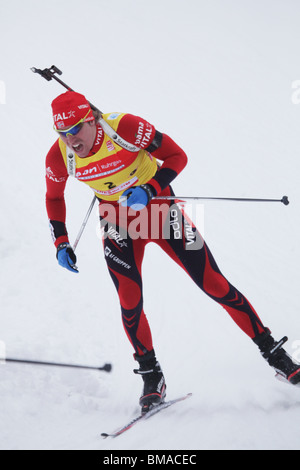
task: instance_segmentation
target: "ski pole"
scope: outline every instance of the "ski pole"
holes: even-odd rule
[[[75,252],[76,249],[79,241],[86,226],[91,213],[94,205],[96,201],[97,197],[95,195],[90,205],[84,220],[82,224],[76,239],[73,246],[73,251]]]
[[[284,196],[280,199],[276,199],[256,198],[239,198],[217,197],[189,197],[169,196],[157,196],[152,198],[152,200],[176,200],[184,202],[187,201],[210,200],[227,201],[250,202],[280,202],[284,204],[284,205],[288,205],[289,203],[288,196]]]
[[[35,67],[31,67],[31,71],[40,75],[48,81],[50,81],[53,79],[57,81],[59,83],[69,91],[75,91],[70,87],[55,74],[62,75],[62,71],[58,69],[54,64],[50,68],[46,68],[42,70]],[[90,105],[92,110],[99,112],[101,114],[103,114],[96,106],[89,102]]]
[[[96,370],[100,371],[111,372],[112,368],[112,364],[111,363],[107,363],[100,367],[84,365],[74,364],[60,363],[52,362],[48,362],[32,360],[23,359],[7,358],[2,358],[0,361],[12,363],[18,363],[34,365],[41,365],[59,367],[75,368],[80,369]]]

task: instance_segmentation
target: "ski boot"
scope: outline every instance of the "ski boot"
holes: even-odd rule
[[[280,341],[276,342],[272,336],[271,337],[270,331],[266,331],[257,337],[253,339],[254,343],[258,346],[260,350],[262,355],[269,365],[274,368],[278,376],[282,378],[290,383],[294,385],[300,384],[300,364],[296,363],[282,347],[282,346],[288,339],[285,335]]]
[[[159,363],[156,359],[154,349],[141,356],[135,354],[134,358],[139,362],[140,368],[134,370],[134,373],[139,374],[142,376],[144,384],[143,391],[139,401],[141,408],[142,415],[146,413],[155,406],[163,403],[166,395],[166,388],[165,379]]]

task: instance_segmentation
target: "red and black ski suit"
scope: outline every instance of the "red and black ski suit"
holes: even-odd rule
[[[101,224],[103,231],[104,254],[110,275],[116,287],[121,307],[123,325],[136,354],[142,355],[153,349],[151,332],[143,307],[143,292],[142,265],[145,247],[151,241],[160,246],[177,264],[183,268],[200,289],[224,308],[240,328],[252,339],[268,330],[262,323],[256,312],[244,295],[231,285],[221,272],[207,245],[196,228],[176,202],[176,198],[172,201],[161,201],[159,216],[153,217],[153,210],[157,215],[157,200],[152,200],[144,210],[135,213],[132,209],[122,208],[117,202],[124,189],[141,184],[149,184],[155,195],[174,196],[170,184],[186,165],[187,157],[183,150],[168,136],[159,132],[150,124],[141,118],[126,114],[121,115],[117,113],[108,120],[121,137],[140,148],[143,155],[134,160],[138,156],[118,146],[108,138],[99,124],[95,144],[88,157],[78,160],[79,169],[75,177],[90,185],[99,199]],[[68,236],[65,224],[66,212],[64,197],[64,191],[68,175],[65,150],[59,138],[48,153],[46,161],[46,180],[47,184],[46,205],[55,245],[68,241]],[[152,161],[146,173],[141,170],[138,165],[149,164],[148,158]],[[127,167],[130,171],[130,178],[122,175]],[[144,223],[143,235],[139,237],[141,221]],[[153,160],[156,164],[153,172]],[[106,152],[101,155],[101,149]],[[138,162],[135,169],[134,162]],[[156,159],[163,163],[158,164]],[[195,305],[196,312],[199,306]]]

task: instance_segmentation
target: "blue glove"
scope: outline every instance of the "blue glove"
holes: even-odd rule
[[[61,243],[57,248],[57,253],[56,255],[59,265],[67,269],[72,272],[77,273],[79,272],[77,267],[76,264],[76,256],[71,246],[67,243]]]
[[[134,211],[139,211],[145,208],[152,198],[153,194],[150,185],[144,184],[146,185],[142,185],[130,188],[123,192],[119,202],[124,207],[131,207]]]

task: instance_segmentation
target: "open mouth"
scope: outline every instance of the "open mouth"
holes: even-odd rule
[[[83,144],[79,143],[80,144],[73,145],[73,148],[76,153],[77,153],[83,150]]]

